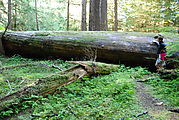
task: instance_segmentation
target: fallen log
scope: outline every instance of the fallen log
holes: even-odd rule
[[[4,35],[3,41],[3,45],[6,55],[11,55],[18,54],[22,56],[28,57],[49,58],[53,57],[54,58],[60,58],[66,60],[90,60],[111,63],[119,64],[120,63],[132,66],[138,66],[138,65],[151,68],[155,68],[154,64],[156,59],[157,47],[153,44],[151,44],[155,33],[135,33],[113,32],[84,32],[55,32],[29,31],[24,32],[9,32]],[[171,39],[165,39],[165,41],[172,41],[178,38]]]
[[[33,95],[42,96],[46,97],[49,94],[54,93],[57,89],[58,88],[64,86],[85,76],[89,75],[104,74],[108,74],[112,72],[117,70],[119,67],[118,65],[114,65],[101,63],[97,62],[92,62],[88,61],[90,62],[73,62],[74,64],[78,64],[64,71],[62,71],[57,74],[57,73],[44,78],[38,79],[32,83],[28,84],[19,90],[13,93],[3,97],[0,97],[0,111],[1,111],[11,106],[15,103],[19,103],[20,102],[25,98],[27,98]]]

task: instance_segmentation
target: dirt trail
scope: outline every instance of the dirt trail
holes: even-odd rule
[[[152,96],[150,92],[151,92],[151,91],[147,85],[143,83],[139,82],[136,82],[136,96],[138,99],[139,104],[147,111],[148,111],[149,116],[151,116],[151,119],[145,119],[148,120],[179,120],[179,114],[167,111],[171,108],[168,106],[164,104],[166,103],[162,103],[164,102]]]

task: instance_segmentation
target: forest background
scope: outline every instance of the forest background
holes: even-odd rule
[[[63,31],[69,30],[72,31],[80,31],[82,30],[81,26],[82,22],[82,6],[82,2],[85,0],[0,0],[0,29],[3,30],[7,24],[9,19],[11,19],[10,29],[16,31],[30,31],[39,30],[46,31],[44,30]],[[107,0],[107,31],[124,31],[147,32],[169,32],[178,33],[179,21],[179,0]],[[86,30],[90,30],[89,29],[90,0],[86,0]],[[8,11],[8,2],[11,1],[11,11]],[[12,18],[8,18],[10,12],[10,16]],[[115,25],[118,25],[116,30]],[[117,8],[115,5],[117,2]]]

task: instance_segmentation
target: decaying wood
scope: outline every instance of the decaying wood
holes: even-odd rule
[[[29,85],[25,86],[16,92],[13,93],[7,96],[0,98],[0,111],[10,106],[14,103],[17,103],[23,99],[26,98],[30,97],[32,95],[45,96],[43,97],[47,96],[47,95],[55,92],[57,88],[64,86],[83,77],[87,75],[106,74],[108,74],[112,72],[117,70],[119,66],[117,65],[106,64],[97,62],[93,62],[87,61],[89,62],[73,62],[74,64],[78,64],[69,69],[57,73],[44,78],[38,79],[33,83],[32,83]]]
[[[64,32],[53,32],[47,31],[43,32],[37,31],[28,31],[24,32],[8,32],[4,37],[3,45],[5,49],[6,55],[11,55],[18,54],[22,56],[28,57],[32,57],[49,58],[49,57],[58,58],[66,60],[71,60],[73,57],[73,60],[85,60],[86,56],[88,56],[88,59],[94,59],[101,62],[112,63],[118,64],[119,63],[134,66],[139,66],[151,67],[155,68],[155,61],[157,54],[157,46],[151,44],[153,39],[154,34],[150,33],[136,33],[114,32],[100,32],[96,31],[84,32],[70,32],[72,31]],[[176,40],[176,38],[170,39],[165,39],[165,41],[169,41]]]
[[[172,80],[178,77],[179,77],[179,69],[172,69],[168,70],[166,69],[162,69],[164,70],[159,70],[158,73],[159,73],[161,78],[166,78],[164,79]]]

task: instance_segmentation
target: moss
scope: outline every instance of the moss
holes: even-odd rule
[[[104,41],[118,40],[121,41],[131,41],[130,39],[130,35],[132,37],[136,37],[136,38],[132,38],[132,40],[139,41],[139,42],[144,41],[145,41],[146,37],[150,37],[152,38],[157,34],[155,33],[136,32],[122,32],[104,31],[75,31],[57,32],[50,32],[45,31],[47,32],[38,32],[34,33],[34,36],[40,36],[38,37],[49,36],[55,36],[53,37],[49,37],[48,39],[60,41],[69,41],[77,43],[84,42],[91,42],[103,40]],[[173,34],[172,35],[168,33],[161,33],[166,37],[164,38],[171,39],[179,37],[177,36],[179,35]],[[137,38],[139,37],[141,37],[142,38]]]
[[[68,41],[76,43],[85,42],[83,43],[90,42],[98,42],[102,40],[103,41],[109,42],[110,41],[116,41],[114,40],[121,41],[129,41],[142,42],[142,41],[146,42],[145,38],[146,39],[147,39],[151,37],[151,40],[157,33],[136,32],[122,32],[104,31],[68,31],[35,31],[37,32],[32,32],[32,38],[27,39],[29,40],[30,39],[34,41],[39,41],[39,39],[46,39],[47,37],[47,40],[64,41]],[[175,40],[179,37],[179,35],[170,33],[161,33],[166,37],[164,38]],[[22,32],[22,34],[30,34],[27,32]],[[12,34],[14,33],[12,32],[11,32]],[[19,32],[18,34],[20,34]],[[13,37],[12,35],[11,37]],[[15,39],[14,37],[13,39]],[[37,37],[39,38],[36,38]],[[133,38],[130,38],[131,37]]]
[[[47,36],[51,34],[48,32],[37,32],[32,35],[34,36]]]
[[[95,69],[97,73],[98,71],[99,73],[100,74],[111,74],[109,73],[114,72],[118,70],[120,66],[118,65],[109,64],[98,62],[86,61],[88,62],[84,62],[85,64]]]

